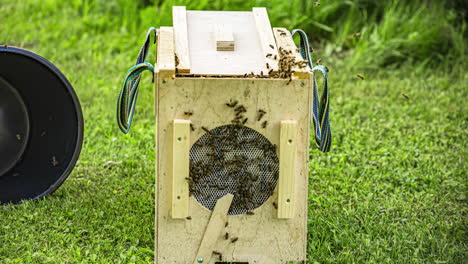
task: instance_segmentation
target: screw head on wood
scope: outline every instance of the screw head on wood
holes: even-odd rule
[[[197,262],[199,263],[203,263],[203,258],[198,258]]]

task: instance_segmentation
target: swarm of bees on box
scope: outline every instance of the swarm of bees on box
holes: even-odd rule
[[[233,78],[263,78],[286,79],[290,80],[286,83],[289,84],[292,80],[294,73],[297,69],[303,69],[308,67],[308,60],[296,60],[296,57],[292,50],[285,49],[280,46],[279,50],[279,55],[267,53],[266,58],[273,60],[278,61],[278,71],[274,71],[271,66],[267,61],[266,66],[267,72],[260,71],[259,75],[254,73],[255,72],[246,73],[243,75],[230,76],[220,75],[208,75],[188,74],[184,74],[178,73],[179,58],[178,58],[176,53],[175,55],[176,77],[201,77],[220,78],[224,78],[228,77]],[[287,34],[284,30],[279,30],[281,36],[286,36]],[[274,45],[270,44],[269,46],[272,50],[276,49]],[[300,51],[297,47],[294,51],[298,52]],[[317,64],[321,64],[318,61]]]
[[[189,186],[190,193],[205,207],[212,210],[218,199],[229,193],[233,194],[234,198],[228,214],[233,215],[244,214],[253,215],[252,210],[263,204],[272,194],[277,184],[279,171],[279,161],[276,152],[276,145],[271,144],[269,140],[255,130],[244,126],[249,120],[246,116],[247,108],[236,100],[231,100],[224,105],[232,109],[233,117],[231,124],[218,127],[211,130],[205,127],[201,127],[206,133],[195,142],[190,151],[190,174],[187,179]],[[268,123],[265,119],[266,111],[259,109],[253,122],[260,122],[262,128],[266,128]],[[194,114],[188,111],[184,114]]]

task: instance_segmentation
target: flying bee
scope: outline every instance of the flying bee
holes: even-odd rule
[[[407,100],[409,100],[408,94],[407,96],[405,93],[402,93],[402,96]]]
[[[271,44],[268,46],[272,49],[274,49],[274,46]]]
[[[320,65],[322,60],[320,57],[316,62],[317,65]]]
[[[232,98],[229,103],[227,103],[225,104],[229,107],[235,107],[237,105],[238,101],[236,100],[232,101]]]
[[[52,159],[51,163],[55,168],[59,163],[54,155],[53,157],[52,155]]]
[[[267,121],[264,121],[261,126],[263,127],[261,128],[266,128],[266,127],[268,123]]]
[[[362,80],[364,80],[365,79],[363,75],[359,74],[355,75]]]
[[[192,116],[193,114],[193,112],[191,111],[186,111],[185,110],[184,115],[188,116]]]
[[[209,132],[209,128],[208,130],[207,128],[203,126],[201,127],[205,132]]]
[[[316,6],[320,6],[320,3],[318,2],[314,2],[313,5]]]
[[[354,37],[359,38],[361,35],[361,33],[357,32],[359,33],[355,33],[354,36]]]

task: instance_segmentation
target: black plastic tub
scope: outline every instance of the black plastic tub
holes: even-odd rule
[[[81,151],[83,136],[83,118],[79,101],[71,85],[62,73],[51,63],[37,54],[20,48],[1,46],[0,51],[0,203],[19,203],[23,200],[32,200],[40,198],[55,191],[66,179],[74,167]]]

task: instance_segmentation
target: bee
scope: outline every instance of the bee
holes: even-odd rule
[[[322,60],[321,58],[317,60],[316,63],[318,65],[320,65]]]
[[[189,177],[185,177],[185,179],[189,182],[193,183],[193,179]]]
[[[225,224],[225,228],[228,227],[229,223],[230,222],[226,222]]]
[[[220,261],[222,261],[222,254],[221,253],[217,251],[214,251],[212,252],[213,254],[218,256]]]
[[[273,203],[273,207],[276,209],[278,209],[278,207],[276,203],[274,201]]]
[[[254,215],[255,213],[251,211],[249,211],[245,213],[247,214],[245,215]]]
[[[285,36],[288,35],[284,32],[281,32],[280,35],[281,36]]]
[[[405,99],[409,100],[408,94],[407,96],[405,93],[402,93],[402,95]]]
[[[266,113],[264,110],[260,109],[259,108],[258,113],[257,121],[260,121],[262,118]]]
[[[320,3],[318,2],[314,2],[313,5],[316,6],[320,6]]]
[[[195,128],[193,124],[191,123],[190,122],[190,127],[191,131],[195,131]]]
[[[269,69],[270,69],[270,67],[268,63],[266,63],[266,68]]]
[[[226,232],[224,237],[226,241],[227,240],[229,239],[229,233]]]
[[[238,241],[238,237],[235,237],[231,239],[231,243],[234,243]]]
[[[270,69],[268,73],[268,75],[272,75],[271,74],[273,71],[273,69]]]
[[[193,112],[191,111],[186,111],[185,110],[184,115],[188,116],[192,116],[193,114]]]
[[[272,59],[277,60],[277,55],[274,55],[274,58]]]
[[[271,44],[268,46],[272,49],[274,49],[274,46]]]
[[[207,128],[203,126],[201,127],[205,132],[209,132],[209,128],[208,130]]]
[[[192,220],[192,217],[191,216],[187,216],[186,219],[188,220]]]
[[[231,99],[230,102],[225,104],[229,107],[235,107],[238,103],[238,101],[236,100],[232,101]]]
[[[179,59],[176,53],[175,56],[175,66],[177,67],[179,64]]]
[[[355,33],[354,36],[354,37],[359,38],[361,35],[361,33],[357,32],[359,33]]]
[[[239,106],[234,109],[236,113],[245,112],[246,112],[246,110],[244,106],[242,105]]]
[[[248,74],[246,72],[246,75],[245,73],[243,77],[246,78],[247,78]]]
[[[291,82],[292,80],[292,79],[291,75],[290,74],[289,79],[287,83],[288,86]]]
[[[266,56],[267,58],[272,56],[274,54],[268,53]]]
[[[51,163],[55,168],[59,163],[54,155],[53,157],[52,155],[52,159]]]
[[[363,75],[359,74],[355,75],[362,80],[364,80],[365,79]]]
[[[231,123],[236,124],[240,124],[239,118],[238,120],[237,118],[232,120],[231,119]]]
[[[268,123],[267,121],[264,121],[261,126],[263,127],[261,128],[266,128],[266,127]]]
[[[246,118],[242,121],[242,125],[245,125],[248,120],[248,118]]]

